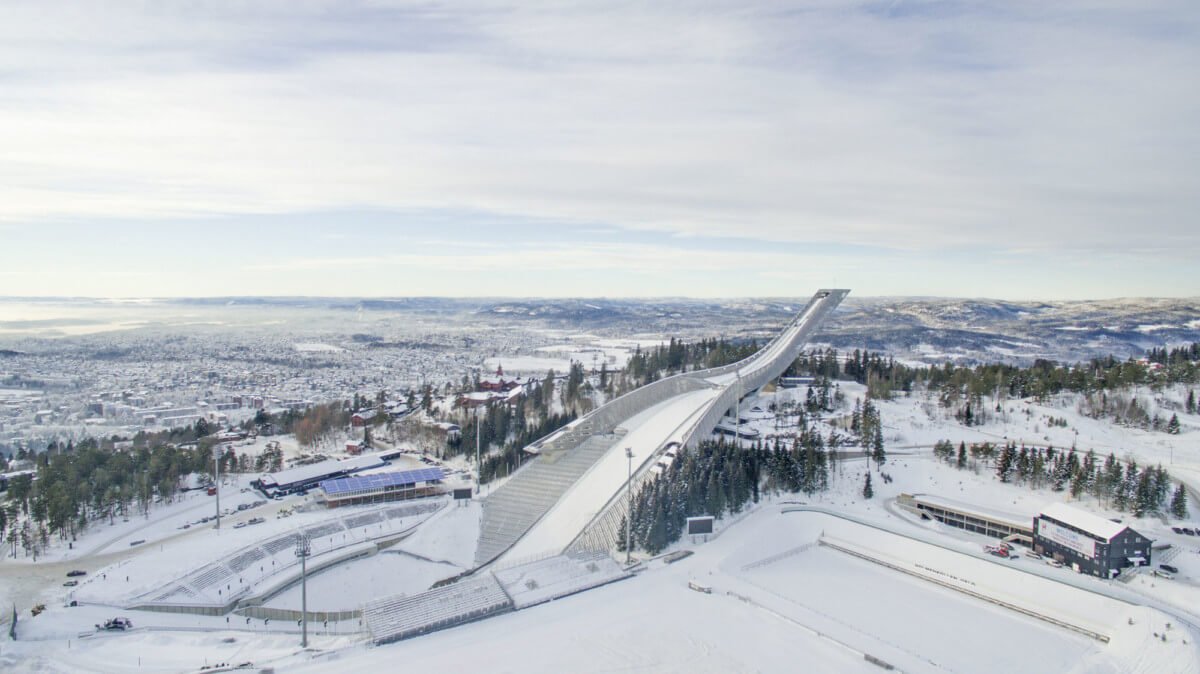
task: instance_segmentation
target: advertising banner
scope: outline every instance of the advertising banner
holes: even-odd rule
[[[1042,517],[1039,522],[1038,532],[1041,537],[1073,550],[1089,558],[1095,558],[1095,541],[1089,537],[1062,527]]]

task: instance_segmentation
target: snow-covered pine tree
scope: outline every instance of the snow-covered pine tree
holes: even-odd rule
[[[870,470],[869,469],[866,473],[864,485],[862,493],[864,499],[869,499],[873,498],[874,492],[872,487]]]
[[[1139,475],[1137,483],[1134,489],[1133,512],[1136,517],[1142,517],[1155,509],[1153,482],[1153,470],[1148,468]]]
[[[872,458],[876,463],[877,469],[886,462],[886,456],[881,428],[881,424],[876,421],[872,449]]]
[[[1010,443],[1006,443],[1000,453],[996,463],[996,477],[1003,483],[1007,483],[1011,480],[1014,467],[1014,446]]]
[[[1171,500],[1170,509],[1171,515],[1177,519],[1184,519],[1188,516],[1187,499],[1186,491],[1183,485],[1179,483],[1176,487]]]

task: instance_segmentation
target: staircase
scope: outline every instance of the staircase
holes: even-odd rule
[[[616,441],[617,435],[607,434],[590,437],[574,448],[552,451],[545,450],[483,501],[481,533],[476,552],[476,567],[486,564],[508,549],[536,523],[588,469],[592,467]]]

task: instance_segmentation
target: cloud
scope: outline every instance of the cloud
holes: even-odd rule
[[[768,269],[809,265],[830,260],[828,256],[766,251],[736,252],[655,245],[578,243],[570,245],[492,248],[491,252],[477,252],[468,248],[437,251],[422,246],[419,252],[348,257],[308,256],[248,264],[242,270],[252,272],[292,272],[343,269],[374,271],[389,268],[432,271],[469,270],[473,273],[542,272],[613,272],[658,274],[665,270],[680,272],[727,272],[733,269]]]
[[[1200,256],[1194,216],[1200,209],[1200,90],[1189,84],[1200,69],[1200,12],[1194,2],[1165,1],[1128,6],[1084,3],[728,3],[578,4],[549,8],[481,1],[433,7],[420,3],[294,3],[81,7],[44,3],[17,5],[0,28],[0,147],[0,222],[21,224],[106,218],[180,219],[351,209],[470,211],[546,221],[547,231],[606,227],[686,238],[729,237],[762,241],[873,245],[930,254],[982,248],[1150,259]],[[590,264],[629,269],[647,261],[638,250],[596,250]],[[354,256],[284,262],[316,269],[353,266]],[[545,249],[527,260],[537,266],[577,257]],[[491,264],[494,258],[465,256],[464,263]]]

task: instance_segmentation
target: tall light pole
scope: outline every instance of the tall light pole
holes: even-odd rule
[[[481,445],[482,423],[478,410],[476,416],[476,437],[477,441],[476,446],[476,495],[480,494],[481,475],[482,471],[481,460]]]
[[[307,648],[308,643],[307,636],[306,565],[306,559],[311,553],[311,546],[310,541],[307,535],[301,534],[297,536],[295,554],[301,560],[302,570],[302,640],[301,644],[302,648]]]
[[[219,530],[220,526],[220,503],[219,499],[220,489],[219,462],[220,452],[219,445],[213,445],[214,472],[215,478],[216,514],[216,522],[215,529]]]
[[[740,400],[741,394],[740,373],[740,369],[735,371],[736,377],[735,415],[734,424],[734,444],[740,447]]]
[[[627,492],[628,496],[626,542],[625,540],[626,554],[626,559],[625,563],[628,567],[631,562],[631,552],[632,546],[631,533],[633,498],[631,486],[632,470],[632,461],[633,455],[632,448],[627,447],[625,452],[628,462]]]

